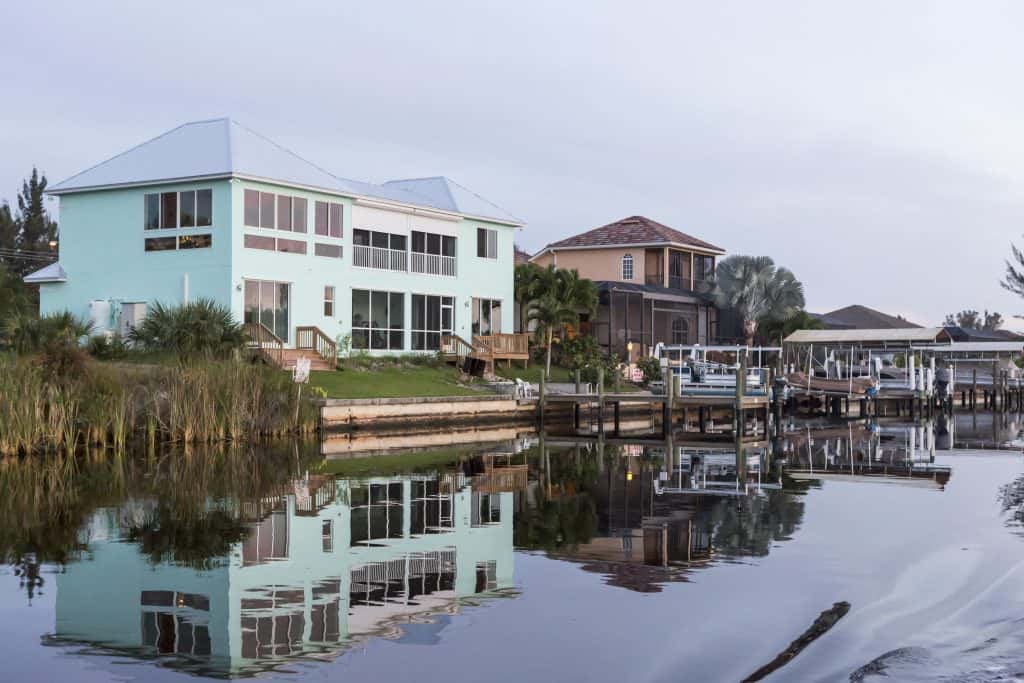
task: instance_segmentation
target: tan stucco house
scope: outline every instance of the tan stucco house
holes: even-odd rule
[[[631,360],[649,352],[656,343],[705,344],[719,342],[718,315],[710,294],[716,260],[726,252],[719,247],[642,216],[632,216],[550,244],[531,258],[533,263],[574,269],[597,284],[601,296],[597,314],[584,324],[583,329],[594,335],[605,350]]]

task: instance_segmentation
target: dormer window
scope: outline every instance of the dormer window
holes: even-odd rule
[[[634,274],[634,269],[633,256],[628,253],[623,255],[621,261],[621,270],[622,280],[627,281],[633,280]]]

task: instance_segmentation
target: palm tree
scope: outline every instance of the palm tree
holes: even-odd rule
[[[535,263],[524,263],[516,266],[514,272],[514,299],[519,307],[519,332],[526,332],[528,323],[527,316],[530,301],[538,296],[544,270]]]
[[[545,375],[550,378],[552,347],[555,332],[568,324],[577,324],[582,313],[593,313],[597,304],[597,289],[592,281],[580,277],[577,270],[558,269],[551,265],[536,274],[534,295],[527,303],[527,320],[536,322],[538,331],[543,337],[546,349],[546,360]]]
[[[803,286],[788,269],[776,266],[771,258],[766,256],[757,257],[736,255],[725,259],[718,264],[715,279],[714,297],[718,306],[734,309],[742,320],[746,345],[753,345],[754,337],[759,323],[788,318],[804,306]]]

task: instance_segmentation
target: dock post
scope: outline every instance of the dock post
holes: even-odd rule
[[[599,434],[604,434],[604,367],[598,367],[598,428]]]
[[[977,387],[977,368],[973,366],[972,371],[972,381],[971,396],[970,401],[972,410],[976,409]]]
[[[579,398],[578,398],[581,392],[581,369],[576,369],[574,373],[575,385],[575,392],[577,399],[573,404],[573,409],[574,429],[579,431],[580,425],[581,404]]]
[[[746,367],[747,359],[745,354],[739,354],[738,365],[736,370],[734,410],[735,433],[739,439],[744,435],[745,425],[745,418],[743,412],[743,398],[745,393]]]
[[[538,403],[539,407],[539,414],[541,425],[543,426],[545,417],[546,399],[546,374],[542,371],[540,376],[539,389],[539,399]]]
[[[617,400],[613,402],[613,409],[614,423],[613,430],[614,436],[618,437],[620,434],[620,410],[621,402]]]

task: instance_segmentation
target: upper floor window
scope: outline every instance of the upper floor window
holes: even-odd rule
[[[144,229],[166,229],[204,227],[212,225],[212,189],[201,189],[177,192],[150,193],[144,194]]]
[[[697,281],[708,281],[713,279],[715,266],[715,259],[711,256],[694,255],[694,279]]]
[[[318,201],[315,205],[315,234],[325,236],[340,238],[343,236],[343,205],[339,203],[331,203]]]
[[[477,228],[477,256],[483,258],[497,259],[497,230],[481,228]]]
[[[353,232],[353,265],[360,267],[384,269],[403,271],[407,270],[406,256],[407,240],[406,235],[401,235],[355,228]]]
[[[256,191],[247,189],[244,194],[244,205],[243,220],[245,226],[285,230],[301,233],[307,233],[307,202],[305,198]]]
[[[411,231],[411,272],[456,276],[456,237],[418,231]]]
[[[633,280],[634,274],[634,270],[633,255],[626,253],[628,254],[623,255],[621,261],[621,275],[623,280]]]

